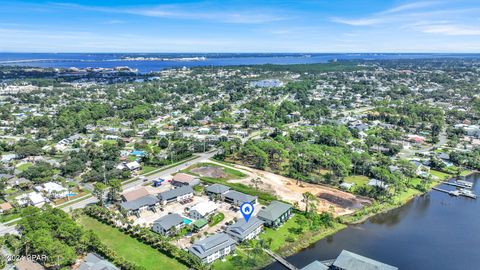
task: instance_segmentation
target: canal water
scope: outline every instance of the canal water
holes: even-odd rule
[[[480,197],[476,200],[464,197],[452,197],[448,194],[432,191],[426,195],[416,198],[407,204],[390,212],[373,217],[362,224],[351,226],[337,233],[314,244],[308,248],[286,259],[300,269],[314,260],[326,260],[335,258],[344,249],[397,267],[402,270],[419,269],[426,270],[457,269],[468,270],[480,269]],[[480,174],[475,174],[465,178],[475,183],[473,191],[480,196]],[[277,269],[284,269],[280,264],[274,263],[264,269],[270,270]],[[442,184],[441,188],[451,190],[456,188]]]

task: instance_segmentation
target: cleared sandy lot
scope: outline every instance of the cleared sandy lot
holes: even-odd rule
[[[326,211],[333,211],[335,216],[349,214],[366,204],[371,204],[370,200],[356,196],[352,194],[337,189],[322,185],[314,184],[310,184],[302,182],[297,186],[296,180],[273,173],[255,169],[240,165],[236,165],[228,166],[236,169],[248,175],[248,177],[241,179],[231,180],[228,182],[242,183],[246,185],[253,185],[252,179],[260,179],[260,183],[258,183],[258,188],[265,191],[275,194],[284,200],[293,204],[297,202],[302,210],[305,206],[302,194],[308,191],[317,197],[317,208],[319,212]],[[209,161],[218,165],[225,166],[224,164],[217,163],[213,161]]]

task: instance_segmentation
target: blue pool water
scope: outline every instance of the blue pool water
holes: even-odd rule
[[[191,223],[192,221],[192,220],[185,218],[183,219],[183,223],[187,225]]]
[[[76,193],[71,193],[67,194],[67,196],[71,197],[77,195]]]

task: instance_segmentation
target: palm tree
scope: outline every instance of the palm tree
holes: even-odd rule
[[[303,196],[303,200],[305,204],[305,213],[307,213],[309,208],[310,202],[310,201],[314,199],[315,197],[312,193],[308,192],[305,192],[301,195]]]
[[[116,179],[112,179],[108,181],[108,186],[110,187],[108,195],[108,199],[112,202],[114,202],[114,203],[118,201],[119,193],[122,192],[122,186],[120,181]]]
[[[260,177],[255,177],[257,178],[252,178],[251,181],[254,185],[254,186],[258,193],[258,185],[262,183],[262,181]]]

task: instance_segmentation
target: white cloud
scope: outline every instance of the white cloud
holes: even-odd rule
[[[418,28],[422,33],[438,34],[454,36],[476,36],[480,35],[480,27],[478,27],[474,28],[470,27],[455,25],[443,24],[439,24],[437,25],[427,25],[419,26]]]
[[[401,5],[386,10],[380,13],[387,14],[389,14],[401,12],[410,10],[414,10],[422,8],[429,7],[439,4],[440,2],[427,1],[424,1],[420,2],[414,2]]]
[[[401,5],[379,12],[373,14],[369,16],[360,18],[342,18],[336,17],[331,19],[331,21],[342,24],[359,27],[366,26],[382,26],[386,31],[403,30],[407,30],[430,34],[456,36],[472,36],[479,35],[480,31],[480,26],[476,20],[479,10],[475,7],[468,9],[449,8],[448,2],[432,1],[422,1],[420,2],[413,2]]]
[[[148,7],[127,7],[109,8],[94,6],[89,6],[67,3],[54,3],[55,6],[66,8],[80,9],[99,12],[126,14],[151,17],[178,19],[199,20],[220,21],[218,22],[237,24],[259,24],[273,22],[288,19],[284,16],[277,15],[278,11],[266,10],[231,11],[230,10],[218,11],[215,8],[205,8],[204,6],[191,4],[165,5],[160,5]]]
[[[367,26],[379,24],[383,23],[387,21],[387,19],[383,18],[369,18],[349,19],[336,17],[332,17],[334,18],[331,18],[331,21],[352,26]]]

